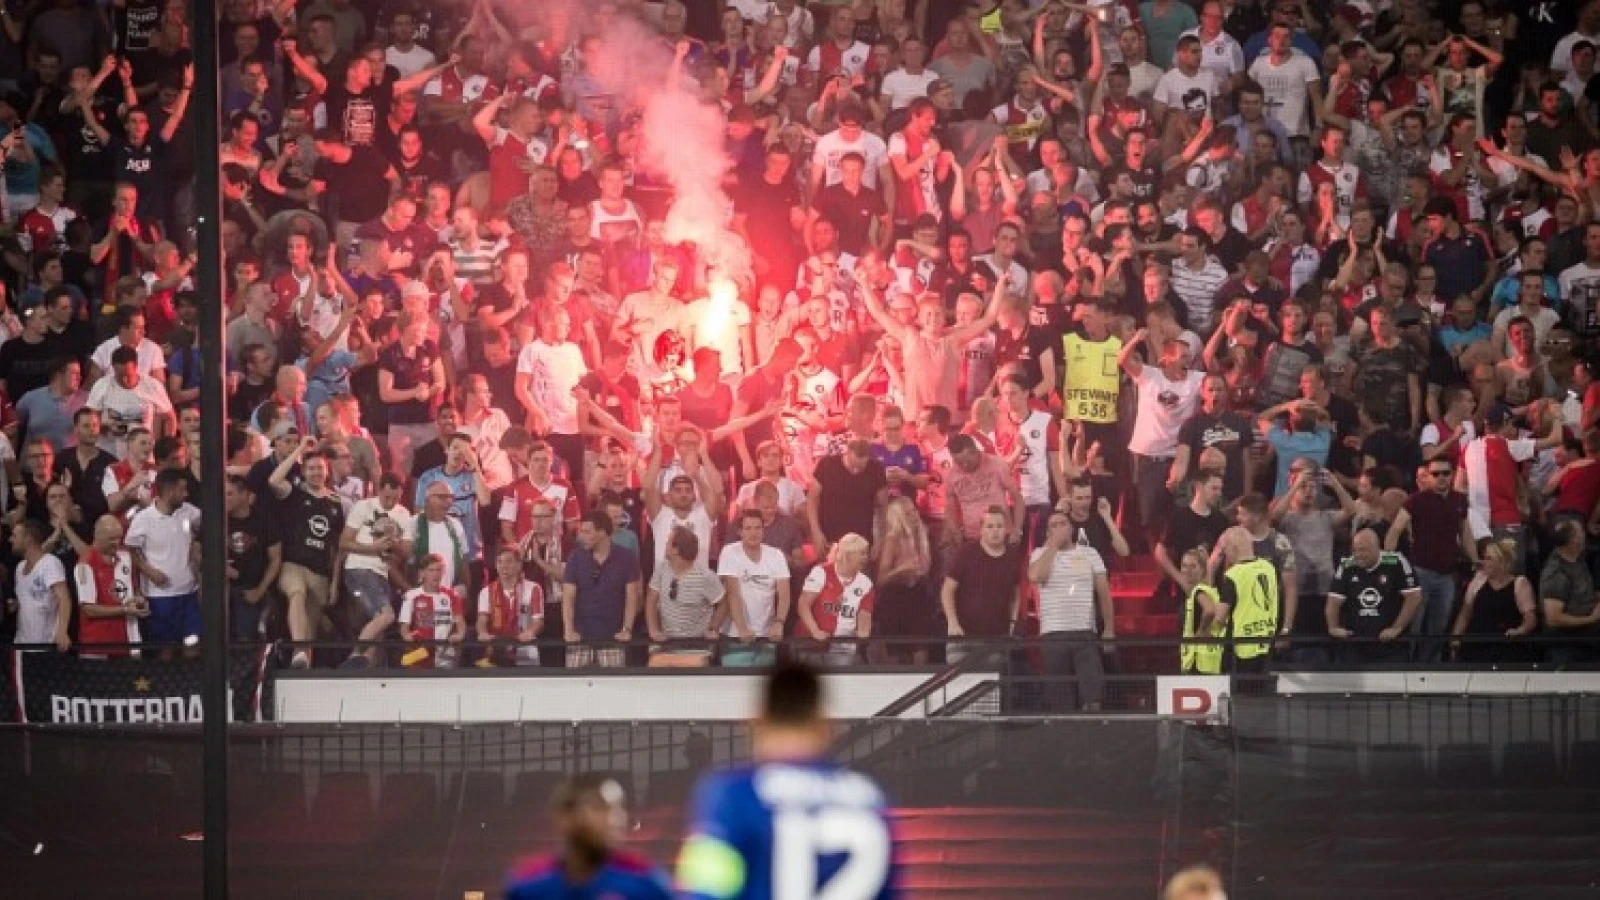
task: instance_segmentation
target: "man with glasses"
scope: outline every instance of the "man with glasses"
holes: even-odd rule
[[[1422,595],[1422,605],[1411,623],[1410,632],[1417,637],[1440,638],[1448,629],[1457,589],[1455,572],[1463,554],[1476,566],[1477,549],[1468,521],[1467,495],[1455,489],[1455,467],[1449,455],[1441,454],[1434,457],[1424,470],[1429,481],[1409,497],[1383,541],[1384,547],[1391,551],[1398,547],[1401,535],[1409,528],[1411,535],[1411,560]],[[1437,662],[1443,657],[1443,640],[1428,640],[1418,646],[1417,662]]]

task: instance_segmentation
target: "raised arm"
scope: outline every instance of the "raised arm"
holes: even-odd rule
[[[992,328],[998,317],[999,308],[1010,283],[1009,273],[997,273],[995,288],[989,304],[983,316],[971,323],[952,329],[948,334],[948,338],[958,346],[962,345]]]

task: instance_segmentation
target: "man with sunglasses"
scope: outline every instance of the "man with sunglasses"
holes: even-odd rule
[[[1410,556],[1423,599],[1421,607],[1411,623],[1411,634],[1419,637],[1440,638],[1448,628],[1457,588],[1455,571],[1463,554],[1476,565],[1476,544],[1468,523],[1468,502],[1465,494],[1455,489],[1455,466],[1450,454],[1434,456],[1425,468],[1426,479],[1408,499],[1384,538],[1383,545],[1387,550],[1394,550],[1408,527],[1412,538]],[[1437,662],[1443,657],[1443,640],[1429,640],[1417,646],[1417,662]]]

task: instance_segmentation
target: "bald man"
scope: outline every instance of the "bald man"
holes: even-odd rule
[[[1274,635],[1288,635],[1285,625],[1289,620],[1281,602],[1279,573],[1270,560],[1256,557],[1253,537],[1245,527],[1235,526],[1224,532],[1218,543],[1225,565],[1218,583],[1219,602],[1229,610],[1232,671],[1246,673],[1263,673],[1267,671]]]

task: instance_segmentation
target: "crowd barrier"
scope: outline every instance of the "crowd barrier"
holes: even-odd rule
[[[234,721],[287,721],[309,723],[700,719],[740,720],[753,705],[759,669],[728,664],[690,668],[649,668],[651,644],[583,644],[597,660],[610,651],[618,668],[567,668],[549,645],[541,645],[543,666],[482,664],[486,661],[519,658],[511,644],[496,648],[470,643],[463,648],[456,668],[405,666],[418,645],[286,644],[230,647],[230,712]],[[1340,651],[1382,649],[1390,658],[1354,666],[1331,652],[1327,642],[1301,640],[1276,648],[1265,676],[1204,675],[1179,671],[1180,640],[1124,637],[1102,644],[1101,703],[1088,712],[1201,718],[1226,714],[1224,699],[1241,691],[1286,694],[1439,694],[1600,693],[1600,669],[1567,665],[1560,669],[1528,661],[1500,664],[1429,659],[1437,641],[1341,642]],[[751,649],[799,655],[823,664],[840,718],[965,718],[1056,716],[1083,713],[1084,678],[1047,671],[1042,665],[1049,638],[941,642],[883,639],[822,645],[808,640],[737,646],[748,663]],[[144,646],[99,657],[41,647],[0,647],[9,677],[0,681],[0,722],[107,725],[184,724],[200,721],[201,665],[194,648]],[[296,649],[309,649],[318,664],[303,671],[286,667]],[[354,650],[377,662],[376,666],[350,667]],[[1547,641],[1535,636],[1522,643],[1535,651]]]
[[[1600,876],[1600,818],[1592,814],[1600,795],[1600,697],[1578,695],[1465,697],[1272,696],[1240,689],[1225,722],[1111,715],[1062,719],[868,719],[836,722],[835,753],[881,780],[895,807],[897,849],[911,899],[1120,900],[1154,896],[1161,881],[1180,865],[1208,861],[1223,873],[1230,897],[1265,900],[1590,897]],[[705,770],[749,759],[749,730],[736,721],[494,724],[236,724],[230,728],[231,892],[234,898],[454,900],[476,890],[492,897],[511,860],[554,844],[547,799],[564,776],[583,771],[608,773],[629,792],[631,847],[665,863],[676,853],[693,784]],[[198,895],[201,744],[193,726],[28,726],[0,727],[0,865],[7,895],[37,900],[107,896],[136,900]]]

